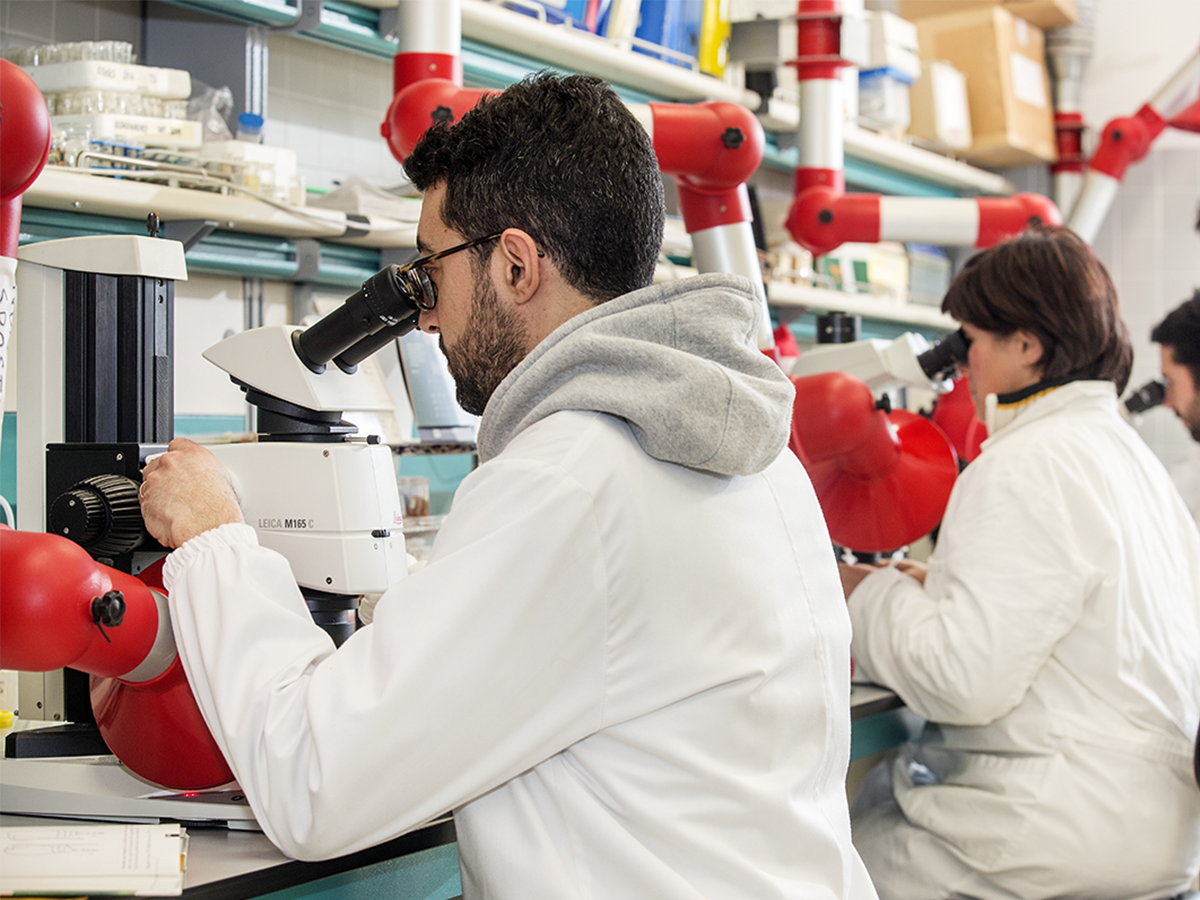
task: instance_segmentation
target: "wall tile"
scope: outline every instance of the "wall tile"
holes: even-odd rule
[[[318,90],[322,101],[345,108],[351,104],[351,74],[352,62],[348,53],[327,47],[321,46],[317,55]]]
[[[1200,140],[1193,146],[1180,146],[1176,143],[1153,148],[1146,158],[1131,165],[1093,248],[1113,276],[1136,355],[1130,390],[1159,375],[1160,348],[1149,340],[1150,330],[1200,285],[1200,235],[1195,231],[1197,206],[1200,201]],[[1170,411],[1159,409],[1138,418],[1135,425],[1148,444],[1163,461],[1191,509],[1200,517],[1200,448]]]
[[[6,43],[5,46],[23,44],[48,43],[54,40],[54,4],[46,3],[31,3],[24,0],[5,0],[6,18],[5,29],[13,35],[27,39],[21,42]]]
[[[282,38],[268,35],[267,42],[268,74],[268,91],[272,94],[286,93],[290,90],[291,80],[292,55]]]
[[[53,6],[54,36],[55,42],[67,42],[93,40],[97,38],[97,6],[93,3],[79,2],[79,0],[56,0],[49,5]]]

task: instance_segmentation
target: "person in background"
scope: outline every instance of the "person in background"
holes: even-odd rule
[[[821,512],[803,468],[787,447],[793,391],[787,378],[755,345],[761,306],[748,280],[712,274],[652,286],[665,218],[661,177],[649,137],[611,89],[596,78],[541,75],[513,85],[448,125],[433,126],[404,164],[423,197],[418,243],[432,287],[419,326],[440,338],[463,408],[480,415],[477,468],[463,480],[425,566],[382,595],[370,623],[338,647],[312,622],[284,558],[258,546],[213,455],[183,439],[145,468],[143,510],[150,531],[171,548],[164,572],[179,653],[202,712],[267,835],[290,856],[312,859],[344,854],[389,839],[449,810],[454,812],[464,897],[512,900],[875,897],[852,843],[844,782],[849,752],[849,621]]]
[[[966,367],[973,399],[991,437],[956,482],[928,568],[841,566],[853,628],[852,653],[861,676],[893,689],[927,723],[922,735],[869,774],[852,810],[853,837],[882,898],[1162,898],[1187,890],[1200,867],[1200,792],[1192,777],[1192,758],[1200,712],[1200,534],[1163,466],[1119,412],[1117,399],[1128,378],[1133,354],[1109,276],[1090,249],[1067,229],[1042,227],[972,257],[952,283],[941,308],[960,322],[971,343]]]
[[[1166,388],[1163,404],[1174,410],[1186,427],[1194,440],[1200,441],[1200,290],[1166,316],[1151,332],[1151,340],[1161,345],[1161,369]]]

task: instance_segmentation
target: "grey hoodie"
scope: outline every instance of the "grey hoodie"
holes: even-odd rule
[[[788,443],[793,389],[788,377],[757,348],[756,336],[762,307],[746,278],[724,274],[710,274],[663,283],[617,297],[570,319],[545,338],[500,384],[485,409],[477,436],[481,463],[500,453],[516,433],[562,409],[598,411],[627,420],[644,451],[656,459],[719,475],[744,475],[759,472],[773,461]]]

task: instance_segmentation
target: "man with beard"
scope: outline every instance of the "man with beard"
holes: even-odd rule
[[[1167,315],[1152,331],[1151,340],[1161,345],[1161,369],[1166,386],[1166,392],[1163,402],[1166,407],[1173,409],[1188,429],[1193,439],[1200,442],[1200,289],[1192,297]]]
[[[465,898],[650,899],[873,898],[875,893],[851,843],[844,781],[849,751],[849,624],[823,518],[803,469],[787,448],[792,392],[788,379],[755,346],[761,308],[749,281],[729,275],[702,276],[651,286],[665,221],[661,178],[649,137],[611,89],[593,77],[539,75],[481,103],[457,124],[434,126],[404,164],[424,197],[418,232],[430,285],[419,326],[439,335],[464,408],[479,415],[478,468],[463,480],[425,567],[392,587],[377,603],[374,618],[338,648],[312,623],[283,558],[257,546],[212,455],[182,440],[146,469],[143,508],[150,531],[175,550],[164,566],[177,644],[201,709],[266,833],[288,854],[313,860],[374,845],[453,809]]]

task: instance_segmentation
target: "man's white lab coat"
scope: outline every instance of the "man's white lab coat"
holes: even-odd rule
[[[1191,759],[1200,715],[1200,542],[1194,522],[1159,461],[1119,415],[1111,382],[1073,382],[1036,399],[989,439],[954,487],[924,588],[893,569],[870,574],[850,596],[854,658],[863,676],[895,689],[909,707],[931,722],[922,740],[890,763],[892,795],[854,816],[854,839],[883,898],[971,896],[981,898],[1162,898],[1186,888],[1200,865],[1200,790],[1193,780]]]
[[[463,481],[427,564],[380,598],[372,622],[337,650],[313,624],[282,557],[258,547],[248,526],[227,525],[192,539],[169,557],[165,570],[178,646],[200,707],[267,835],[287,852],[302,858],[331,857],[381,842],[450,809],[455,815],[465,897],[522,900],[755,900],[875,897],[850,840],[844,782],[849,750],[849,623],[823,518],[803,468],[785,446],[792,387],[754,345],[760,305],[747,281],[709,275],[619,297],[563,325],[505,380],[485,411],[479,442],[482,464]]]

